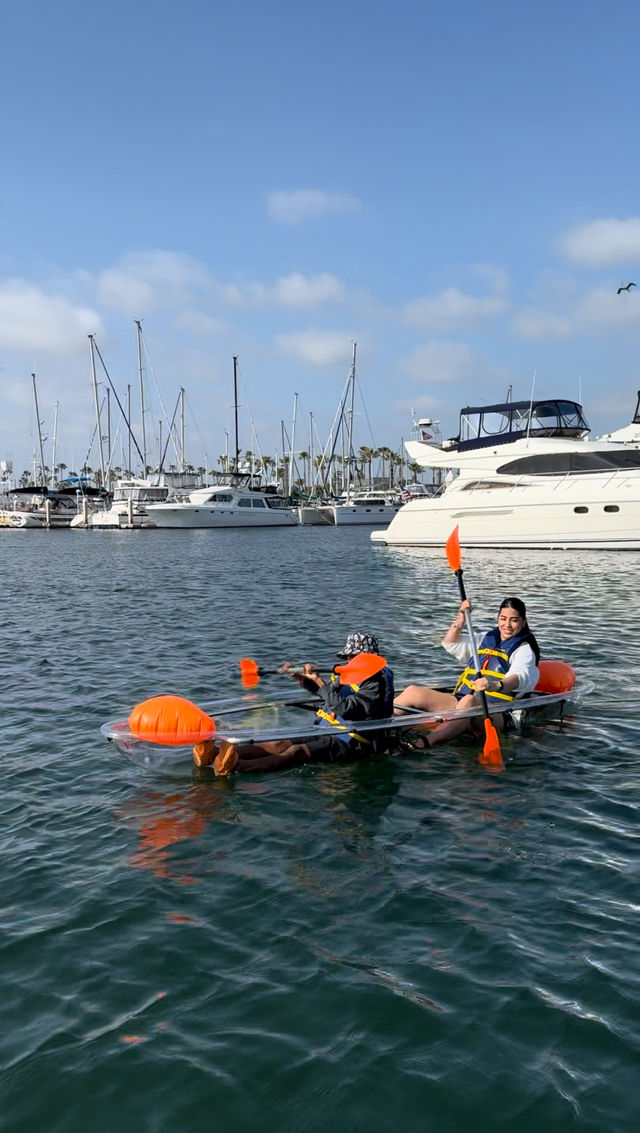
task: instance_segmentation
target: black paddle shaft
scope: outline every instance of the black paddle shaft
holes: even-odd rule
[[[481,671],[475,638],[471,622],[469,611],[465,610],[464,615],[471,646],[474,664],[477,674],[480,675]],[[461,601],[466,601],[467,599],[463,578],[463,570],[460,568],[455,571],[458,584]],[[484,690],[479,690],[478,694],[481,698],[481,702],[485,718],[488,719],[490,715],[486,694]]]

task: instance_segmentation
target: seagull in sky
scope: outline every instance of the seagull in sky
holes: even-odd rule
[[[629,292],[631,287],[635,287],[638,285],[633,282],[628,282],[618,287],[617,292],[618,296],[623,290]]]

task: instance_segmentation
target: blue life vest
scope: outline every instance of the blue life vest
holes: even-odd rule
[[[394,708],[394,680],[392,670],[386,665],[372,679],[378,680],[378,694],[367,719],[384,719],[392,716]],[[336,726],[336,739],[340,739],[348,743],[354,741],[362,743],[371,744],[371,740],[359,734],[353,727],[357,728],[357,721],[348,721],[339,716],[339,710],[332,714],[321,708],[315,713],[320,719],[330,722]],[[339,692],[341,699],[346,699],[359,689],[360,685],[354,684],[343,685],[339,684]],[[332,684],[340,681],[338,674],[332,674],[330,679]]]
[[[533,636],[528,628],[524,628],[520,633],[509,639],[501,640],[499,628],[494,626],[483,638],[478,649],[478,657],[481,667],[481,674],[476,671],[473,662],[465,668],[452,692],[458,699],[476,691],[471,686],[471,682],[477,679],[480,675],[492,678],[501,679],[509,670],[511,654],[522,644],[531,642]],[[515,700],[513,695],[502,691],[486,689],[485,695],[494,699],[509,702]]]

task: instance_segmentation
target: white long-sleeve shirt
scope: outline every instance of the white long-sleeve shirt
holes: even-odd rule
[[[539,678],[539,671],[537,667],[534,653],[530,645],[525,642],[518,646],[510,656],[508,669],[504,676],[517,674],[519,681],[515,697],[518,698],[534,690]],[[442,642],[445,649],[452,654],[464,669],[472,658],[471,644],[468,639],[462,639],[458,642],[448,643]],[[485,635],[478,634],[476,640],[480,643]]]

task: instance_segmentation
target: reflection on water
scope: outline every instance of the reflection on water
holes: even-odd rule
[[[631,584],[632,555],[463,551],[465,578],[479,629],[489,625],[504,594],[521,594],[545,655],[569,661],[597,687],[572,719],[504,739],[505,773],[488,776],[467,740],[434,753],[224,781],[186,766],[169,779],[133,765],[100,738],[98,726],[157,692],[175,692],[202,703],[241,692],[236,659],[256,655],[266,666],[291,656],[327,657],[352,629],[374,631],[401,684],[411,681],[450,682],[452,662],[437,644],[457,605],[456,583],[438,551],[371,548],[367,531],[308,529],[257,533],[35,533],[34,540],[6,538],[0,563],[7,602],[1,648],[5,693],[0,901],[5,1025],[0,1042],[6,1128],[114,1129],[127,1120],[131,1128],[206,1128],[212,1111],[220,1128],[329,1130],[339,1113],[346,1128],[385,1130],[401,1125],[408,1130],[633,1129],[638,1051],[637,855],[640,782],[637,759],[640,719],[635,693],[640,599]],[[281,694],[280,678],[270,678],[263,690]]]

